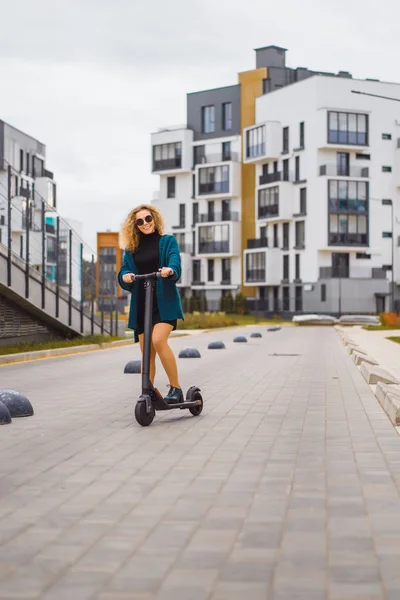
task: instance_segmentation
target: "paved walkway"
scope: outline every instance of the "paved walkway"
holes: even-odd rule
[[[126,361],[138,357],[138,348],[123,348],[0,368],[1,385],[26,392],[37,411],[33,418],[16,420],[0,429],[0,599],[89,600],[398,600],[400,596],[400,438],[347,353],[336,332],[330,328],[286,328],[271,334],[260,327],[264,337],[234,345],[232,331],[174,339],[171,343],[176,351],[188,345],[199,347],[203,358],[179,360],[182,382],[186,388],[195,381],[202,389],[206,404],[201,418],[175,412],[157,416],[150,428],[140,428],[133,419],[133,407],[140,385],[139,376],[122,374]],[[223,338],[227,350],[206,350],[209,341]]]
[[[400,380],[400,344],[394,342],[386,338],[400,336],[400,331],[396,330],[390,330],[368,331],[359,326],[355,327],[342,327],[340,328],[348,337],[362,348],[366,352],[378,361],[381,366],[389,371]]]

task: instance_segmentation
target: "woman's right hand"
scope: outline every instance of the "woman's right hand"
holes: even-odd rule
[[[133,273],[127,273],[122,276],[122,280],[126,283],[132,283],[134,281],[134,277],[135,277]]]

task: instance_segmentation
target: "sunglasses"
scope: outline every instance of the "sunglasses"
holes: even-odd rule
[[[135,224],[140,227],[144,225],[145,221],[146,223],[150,223],[153,221],[153,217],[151,215],[147,215],[145,218],[145,219],[140,218],[136,220]]]

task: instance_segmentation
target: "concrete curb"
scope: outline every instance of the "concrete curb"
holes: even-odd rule
[[[338,327],[335,327],[351,359],[355,362],[364,378],[393,425],[397,428],[400,426],[400,383],[394,375],[386,370],[380,367],[378,361],[371,357],[363,350],[342,330]],[[397,430],[400,435],[400,429]]]
[[[133,340],[119,340],[112,342],[108,342],[101,344],[94,344],[68,347],[21,353],[16,353],[0,356],[0,366],[10,364],[57,357],[78,354],[100,350],[133,345]]]

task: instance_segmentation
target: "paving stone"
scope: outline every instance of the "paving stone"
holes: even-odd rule
[[[10,387],[28,385],[36,415],[29,421],[18,420],[0,440],[0,452],[8,458],[0,464],[2,495],[0,503],[0,599],[71,600],[227,600],[334,600],[388,600],[399,589],[400,533],[400,438],[361,373],[365,363],[358,370],[334,330],[283,327],[278,338],[262,338],[256,346],[231,345],[231,332],[219,332],[227,350],[217,355],[205,352],[212,333],[195,338],[203,359],[180,365],[180,375],[185,388],[197,381],[204,395],[204,411],[198,419],[185,412],[158,413],[150,428],[139,427],[132,413],[140,382],[123,388],[121,365],[139,357],[137,346],[50,361],[5,367]],[[396,392],[400,385],[377,385],[375,390]],[[176,353],[186,345],[178,337],[170,342]],[[348,345],[347,349],[364,357],[364,349]],[[159,369],[160,390],[164,377]]]

